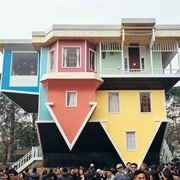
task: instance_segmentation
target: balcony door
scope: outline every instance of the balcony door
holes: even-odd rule
[[[132,69],[140,69],[140,58],[139,47],[129,47],[128,51],[129,53],[129,68]]]

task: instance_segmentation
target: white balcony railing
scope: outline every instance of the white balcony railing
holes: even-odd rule
[[[105,75],[112,76],[110,75],[115,76],[113,75],[119,76],[124,74],[128,75],[129,73],[129,75],[133,74],[134,76],[134,74],[139,75],[168,75],[166,76],[171,75],[175,75],[180,74],[180,70],[178,69],[142,69],[144,70],[140,69],[123,69],[125,70],[118,68],[116,69],[105,69],[101,70],[101,75]]]
[[[35,161],[38,160],[42,160],[42,154],[40,148],[41,147],[36,146],[38,147],[32,147],[32,150],[25,155],[16,162],[10,166],[14,168],[15,168],[18,173],[20,172],[30,165]]]

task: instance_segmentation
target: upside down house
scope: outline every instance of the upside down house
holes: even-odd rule
[[[85,165],[93,162],[95,165],[100,167],[118,163],[135,162],[140,165],[143,161],[149,165],[159,163],[159,156],[162,142],[167,123],[165,104],[165,92],[175,85],[180,80],[180,60],[179,56],[180,32],[180,25],[156,25],[155,18],[133,18],[128,19],[124,18],[120,25],[54,25],[45,31],[32,32],[32,39],[28,40],[0,40],[0,49],[3,54],[3,63],[1,91],[27,112],[31,112],[38,113],[37,130],[39,139],[39,143],[43,154],[43,162],[44,166],[53,166],[59,163],[64,166],[75,165]],[[172,65],[175,56],[176,66]]]

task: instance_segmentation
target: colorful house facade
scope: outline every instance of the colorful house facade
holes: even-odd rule
[[[134,162],[140,165],[143,161],[149,165],[159,163],[161,147],[167,123],[165,104],[165,92],[175,85],[180,79],[180,60],[179,55],[180,29],[180,25],[156,25],[155,19],[122,19],[121,25],[54,25],[44,32],[32,32],[32,40],[0,40],[0,49],[3,54],[3,65],[1,91],[9,97],[25,110],[28,112],[38,112],[39,116],[37,123],[37,129],[39,138],[39,142],[42,149],[44,166],[55,166],[59,164],[63,166],[76,165],[88,165],[92,162],[100,167],[109,166],[120,162],[124,164],[129,161]],[[176,57],[176,67],[174,68],[172,64],[174,57]]]

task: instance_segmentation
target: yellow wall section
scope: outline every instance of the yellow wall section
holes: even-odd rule
[[[148,147],[150,147],[150,143],[158,127],[160,122],[155,121],[158,120],[165,120],[166,118],[164,99],[164,90],[151,90],[147,91],[129,90],[122,90],[118,91],[97,91],[96,93],[97,107],[90,120],[106,120],[108,121],[102,124],[106,125],[104,127],[108,132],[123,158],[125,163],[129,161],[132,162],[136,162],[138,165],[144,157]],[[120,113],[112,114],[108,113],[108,108],[107,93],[110,92],[120,92]],[[151,101],[152,113],[140,113],[140,107],[139,92],[151,92]],[[136,131],[137,150],[132,151],[126,150],[126,141],[125,132],[128,131]]]

